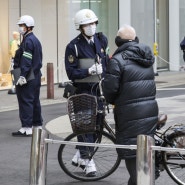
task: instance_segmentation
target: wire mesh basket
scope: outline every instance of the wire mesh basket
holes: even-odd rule
[[[96,97],[91,95],[85,94],[80,94],[78,95],[74,95],[69,98],[68,101],[67,106],[68,104],[68,110],[69,118],[71,123],[72,129],[74,133],[83,133],[89,131],[95,131],[96,129],[96,125],[97,107],[97,101]]]

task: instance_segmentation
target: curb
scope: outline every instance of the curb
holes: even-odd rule
[[[59,100],[59,99],[55,100],[51,99],[52,100],[45,100],[41,101],[41,106],[51,105],[55,104],[64,103],[67,101],[65,100],[61,100],[63,99]],[[18,110],[19,109],[18,105],[14,105],[16,106],[5,106],[0,108],[0,112],[4,112],[9,111]]]

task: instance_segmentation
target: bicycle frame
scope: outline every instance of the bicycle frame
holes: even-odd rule
[[[94,130],[88,132],[88,130],[83,133],[83,132],[78,135],[78,133],[74,133],[68,136],[67,140],[79,139],[77,138],[80,134],[83,138],[84,142],[86,142],[86,134],[93,134],[96,143],[107,142],[115,143],[116,137],[115,130],[111,126],[106,118],[107,111],[106,110],[107,105],[101,89],[101,81],[99,82],[100,96],[97,97],[96,101],[101,109],[99,107],[95,115],[96,117],[97,113],[103,115],[99,117],[101,117],[102,121],[97,123],[97,119],[95,119],[96,124],[95,128],[93,125]],[[59,163],[66,173],[72,177],[84,181],[92,181],[102,179],[106,177],[116,170],[119,165],[120,161],[121,161],[115,149],[113,151],[114,155],[112,155],[115,163],[107,163],[108,166],[110,164],[109,169],[105,168],[102,176],[102,172],[99,172],[100,176],[95,177],[91,178],[81,175],[76,174],[77,167],[72,166],[69,170],[68,167],[69,161],[68,157],[71,150],[74,150],[74,154],[76,152],[76,148],[71,148],[65,145],[61,145],[58,154]],[[170,163],[173,166],[181,167],[181,168],[185,167],[184,161],[185,157],[184,155],[181,155],[176,152],[172,153],[172,156],[170,153],[161,151],[156,151],[156,161],[157,177],[159,177],[161,171],[166,170],[171,178],[180,185],[184,185],[181,180],[180,176],[173,173],[174,169],[170,167]],[[155,136],[156,145],[164,147],[179,147],[181,143],[181,139],[178,144],[174,138],[178,137],[179,130],[183,129],[185,130],[185,126],[179,125],[174,125],[169,127],[163,131],[161,129],[165,124],[167,118],[166,114],[159,117],[157,125],[157,129],[154,134]],[[110,160],[107,160],[107,152],[102,152],[101,147],[87,147],[87,159],[91,160],[92,159],[96,161],[100,160],[98,159],[99,152],[103,154],[104,158],[101,157],[100,164],[104,159],[104,163],[105,162]],[[183,138],[182,147],[184,147],[185,140],[185,131],[182,135]],[[182,164],[178,164],[178,160],[182,160]],[[65,150],[67,154],[66,159],[64,156]],[[71,159],[74,155],[72,151]],[[108,155],[110,157],[111,155]],[[173,160],[176,159],[176,161]]]
[[[172,145],[172,144],[168,139],[168,135],[169,135],[178,131],[185,131],[185,126],[182,124],[175,124],[171,126],[164,130],[164,132],[162,132],[162,133],[157,130],[156,130],[154,135],[160,139],[161,143],[162,146],[164,142],[170,145],[171,147]],[[162,126],[161,128],[158,130],[161,130]],[[167,133],[169,132],[171,131],[171,133]],[[157,139],[158,138],[154,139],[157,140]]]
[[[109,133],[111,135],[115,138],[116,138],[114,130],[112,128],[109,124],[107,120],[105,118],[104,121],[104,127]]]
[[[154,135],[155,135],[155,142],[157,146],[168,146],[168,145],[173,148],[174,147],[176,147],[173,142],[170,141],[169,136],[172,134],[178,133],[178,131],[184,131],[185,129],[184,125],[180,124],[177,124],[173,125],[164,130],[164,132],[159,132],[157,129],[156,131]],[[160,171],[164,171],[165,168],[163,158],[162,156],[164,152],[158,151],[156,151],[156,165],[159,169]],[[176,155],[172,156],[172,158],[170,153],[169,155],[171,158],[172,159],[178,160],[179,158],[185,160],[185,158],[182,154],[178,153],[174,154]],[[166,164],[171,165],[176,165],[178,167],[179,165],[182,169],[183,168],[185,167],[185,164],[181,164],[173,162],[169,162]],[[183,145],[182,147],[184,147]]]
[[[103,103],[103,110],[99,110],[98,112],[103,114],[104,116],[103,125],[104,127],[109,133],[112,137],[116,138],[115,133],[111,126],[109,124],[105,117],[106,113],[105,108],[106,110],[106,104],[105,99],[103,95],[102,86],[102,81],[101,79],[99,83],[100,95],[100,99]],[[109,108],[108,111],[109,113]]]

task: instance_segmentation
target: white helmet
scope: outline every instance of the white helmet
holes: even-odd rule
[[[33,17],[32,17],[28,15],[23,15],[25,16],[21,16],[17,24],[20,25],[20,24],[24,24],[28,27],[34,27],[34,21]]]
[[[87,24],[95,22],[99,21],[98,20],[98,18],[92,10],[88,9],[83,9],[79,11],[78,11],[75,16],[74,21],[76,29],[77,30],[79,30],[81,24],[82,25]]]

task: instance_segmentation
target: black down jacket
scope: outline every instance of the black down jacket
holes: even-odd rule
[[[153,68],[154,58],[150,48],[146,45],[134,42],[128,42],[119,47],[116,51],[113,56],[110,60],[107,67],[107,71],[103,83],[103,92],[107,102],[115,105],[114,112],[114,117],[116,125],[116,140],[117,144],[130,145],[137,145],[137,135],[143,134],[152,136],[156,128],[156,124],[158,119],[158,107],[157,103],[155,99],[156,93],[156,88],[154,78],[154,73]],[[136,151],[127,149],[117,149],[119,155],[122,159],[136,157]]]

